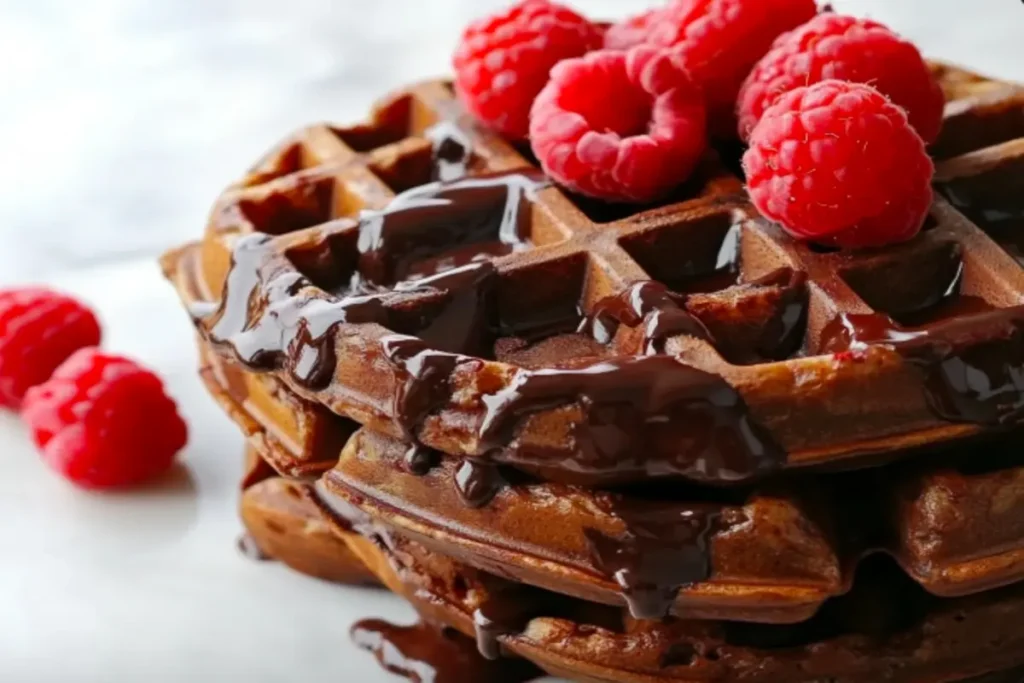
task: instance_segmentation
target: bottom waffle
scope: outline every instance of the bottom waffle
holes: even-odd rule
[[[423,640],[435,632],[423,626],[399,629],[380,622],[363,622],[353,632],[359,644],[379,651],[385,638],[404,638],[405,654],[390,650],[384,662],[390,671],[410,673],[438,663],[401,666],[403,658],[440,658],[458,664],[457,674],[446,679],[439,672],[435,680],[461,681],[469,670],[480,679],[507,682],[529,680],[533,673],[522,661],[488,662],[473,655],[468,644],[451,631],[476,640],[482,651],[525,658],[550,674],[588,683],[701,683],[739,681],[778,683],[941,682],[977,679],[977,683],[1019,683],[1021,672],[988,674],[1024,663],[1024,636],[1018,626],[1024,618],[1024,586],[1009,587],[966,598],[940,600],[924,592],[888,560],[880,557],[860,572],[857,583],[846,597],[831,600],[812,620],[790,625],[671,619],[663,622],[633,619],[625,609],[572,598],[513,582],[462,564],[392,532],[336,497],[323,495],[324,487],[273,476],[256,447],[248,448],[242,515],[251,536],[267,554],[307,574],[338,581],[362,583],[375,578],[411,603],[442,639],[423,651]]]
[[[277,476],[255,448],[251,446],[246,449],[246,464],[240,506],[240,515],[247,532],[241,543],[246,552],[261,558],[277,560],[302,573],[318,578],[348,584],[376,584],[376,578],[350,549],[347,543],[333,532],[318,508],[313,504],[306,491],[311,485]]]

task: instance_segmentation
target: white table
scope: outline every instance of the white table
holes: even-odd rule
[[[154,260],[163,248],[198,236],[211,199],[274,140],[303,123],[320,119],[353,120],[388,87],[444,71],[458,30],[471,14],[502,3],[497,0],[379,0],[372,2],[301,0],[96,0],[92,2],[0,0],[0,225],[0,284],[42,280],[78,294],[96,306],[106,325],[108,348],[132,355],[161,371],[191,425],[191,443],[174,475],[146,492],[89,496],[72,488],[43,468],[16,419],[0,416],[0,549],[0,681],[16,683],[221,682],[375,683],[391,679],[348,643],[347,629],[356,618],[373,615],[407,620],[411,611],[384,593],[336,587],[240,557],[233,544],[240,529],[235,510],[242,440],[196,382],[191,330],[169,287],[160,279]],[[1024,6],[1017,0],[847,0],[836,7],[877,16],[917,40],[927,52],[1024,81]],[[623,0],[578,2],[596,15],[612,16],[646,3]]]

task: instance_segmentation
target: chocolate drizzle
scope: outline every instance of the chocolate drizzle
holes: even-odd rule
[[[454,474],[455,486],[461,497],[468,506],[476,508],[482,507],[491,501],[494,497],[507,483],[495,464],[478,459],[467,458],[460,463]]]
[[[523,632],[533,617],[541,611],[539,606],[525,595],[519,594],[513,596],[496,596],[481,605],[473,612],[473,617],[477,647],[481,656],[489,660],[498,660],[501,655],[500,640],[501,636],[517,635]]]
[[[362,276],[374,284],[387,285],[413,276],[434,273],[478,260],[477,255],[482,257],[511,252],[527,244],[531,215],[532,195],[547,184],[544,178],[532,170],[467,178],[447,183],[433,183],[413,188],[395,197],[384,210],[361,214],[358,240],[359,260],[358,269]],[[416,268],[417,262],[447,253],[451,256],[425,268]],[[476,245],[475,249],[462,249],[468,245]]]
[[[577,368],[519,371],[510,384],[494,394],[482,397],[485,413],[480,435],[485,448],[499,448],[513,438],[512,430],[523,415],[577,401],[586,413],[575,434],[575,451],[554,460],[550,453],[534,452],[516,440],[499,455],[504,462],[554,468],[619,481],[678,475],[697,481],[712,483],[740,482],[777,469],[784,462],[784,454],[768,433],[752,420],[740,395],[722,377],[694,368],[668,356],[613,358]]]
[[[710,537],[746,520],[740,510],[723,511],[720,506],[707,504],[679,505],[650,502],[609,495],[600,500],[609,512],[624,522],[625,530],[621,535],[613,537],[594,529],[585,529],[592,562],[597,568],[618,584],[633,616],[639,619],[660,619],[667,616],[680,589],[708,579],[711,573]]]
[[[601,300],[596,305],[592,314],[584,320],[579,329],[580,333],[589,335],[602,344],[611,344],[622,325],[633,328],[644,326],[640,352],[644,355],[652,355],[664,352],[664,345],[669,337],[687,335],[711,342],[711,336],[702,323],[685,310],[685,297],[671,292],[662,284],[650,280],[633,284],[621,293]]]
[[[1008,425],[1024,420],[1024,305],[1011,308],[993,310],[965,318],[955,318],[921,327],[904,327],[882,314],[842,314],[828,324],[822,332],[821,345],[824,353],[882,345],[894,350],[923,373],[928,402],[934,413],[942,420],[990,425]]]
[[[355,623],[350,632],[353,642],[362,649],[372,653],[384,669],[416,683],[465,683],[469,682],[506,683],[524,683],[542,675],[537,669],[524,660],[507,660],[493,662],[481,657],[471,640],[453,630],[422,622],[409,626],[398,626],[379,619],[368,619]]]
[[[448,121],[441,121],[425,131],[424,136],[433,144],[434,179],[444,182],[456,180],[467,175],[469,166],[474,158],[472,141],[455,123]]]

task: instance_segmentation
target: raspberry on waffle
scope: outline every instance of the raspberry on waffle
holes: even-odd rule
[[[320,560],[351,568],[352,555],[430,620],[476,637],[484,655],[516,654],[555,674],[583,681],[956,681],[1022,665],[1024,525],[1020,423],[1024,417],[1024,270],[1012,225],[1022,214],[1016,186],[1024,132],[1020,89],[937,65],[949,102],[946,128],[935,143],[937,194],[923,232],[906,245],[868,252],[827,250],[795,242],[750,207],[731,158],[709,150],[689,183],[657,206],[614,206],[578,197],[547,183],[528,154],[471,122],[444,81],[415,86],[383,102],[366,124],[353,127],[314,126],[283,143],[217,202],[204,239],[168,255],[163,264],[197,325],[203,379],[261,456],[246,471],[248,511],[284,531],[275,554],[304,571],[327,575]],[[318,509],[265,502],[296,483]],[[347,549],[298,533],[303,520],[331,528]]]

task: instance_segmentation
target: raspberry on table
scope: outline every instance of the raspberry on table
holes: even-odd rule
[[[55,369],[77,349],[98,345],[101,337],[100,325],[94,313],[82,303],[67,295],[43,288],[31,287],[0,290],[0,405],[16,409],[20,406],[26,391],[31,387],[47,380]]]
[[[749,149],[742,158],[751,199],[761,213],[782,225],[793,237],[821,244],[852,248],[880,246],[910,240],[920,231],[932,199],[931,179],[935,170],[921,138],[910,125],[904,111],[868,85],[828,80],[806,87],[797,88],[783,95],[767,110],[750,134]]]
[[[825,12],[802,26],[780,37],[747,77],[738,98],[739,134],[745,139],[764,111],[781,95],[796,87],[810,85],[826,79],[833,79],[869,84],[905,110],[911,123],[927,144],[935,141],[941,127],[944,105],[942,90],[916,47],[884,26],[874,21]]]
[[[602,50],[559,63],[551,72],[551,80],[534,102],[530,130],[532,148],[546,173],[563,186],[586,195],[612,201],[643,203],[653,201],[688,179],[706,147],[705,113],[701,91],[671,53],[644,45],[626,51]]]
[[[481,121],[502,134],[514,139],[524,139],[528,133],[530,108],[534,99],[547,82],[550,69],[562,59],[576,57],[601,46],[603,37],[599,27],[566,7],[544,0],[524,0],[504,12],[473,23],[465,30],[454,58],[455,82],[458,94],[465,107]]]
[[[187,441],[187,428],[171,398],[166,395],[161,378],[128,359],[88,347],[78,351],[54,372],[50,380],[29,390],[25,398],[22,414],[45,461],[54,469],[79,486],[96,489],[125,487],[141,483],[166,471]]]
[[[604,47],[610,49],[628,49],[647,41],[651,27],[661,18],[662,10],[654,9],[637,16],[626,19],[609,27],[604,36]]]
[[[648,40],[655,45],[671,47],[678,52],[691,76],[705,90],[710,130],[717,137],[734,137],[736,96],[746,76],[779,35],[813,18],[817,12],[815,0],[675,0],[662,10],[662,15],[651,27]]]

